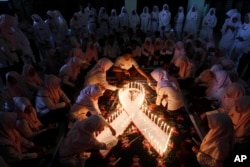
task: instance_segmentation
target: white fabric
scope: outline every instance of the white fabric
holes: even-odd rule
[[[113,62],[110,60],[106,58],[101,58],[96,64],[87,74],[85,78],[85,82],[84,85],[86,86],[95,84],[99,84],[103,86],[106,89],[112,90],[116,90],[116,86],[110,85],[106,79],[106,72],[113,66]]]
[[[98,132],[102,131],[107,124],[105,120],[100,116],[96,115],[93,115],[82,121],[77,121],[70,130],[67,134],[65,138],[63,140],[61,145],[59,149],[59,156],[65,157],[68,156],[72,156],[76,154],[79,154],[89,149],[104,149],[106,148],[106,144],[99,141],[95,138],[94,133],[94,132]]]
[[[197,26],[198,22],[199,14],[195,5],[192,5],[190,9],[186,15],[184,29],[183,31],[189,34],[189,33],[193,33],[191,34],[196,35],[198,28],[198,24]]]
[[[152,75],[153,79],[157,81],[157,85],[156,92],[157,94],[156,105],[159,105],[158,106],[162,104],[165,107],[167,104],[167,109],[173,111],[178,109],[184,106],[184,103],[182,94],[179,88],[178,83],[175,79],[171,78],[166,71],[160,68],[157,68],[151,72],[151,77]]]
[[[202,22],[200,33],[199,35],[200,37],[201,38],[205,40],[210,39],[212,36],[213,38],[213,30],[217,23],[217,18],[215,14],[216,14],[215,12],[215,8],[210,8],[208,12],[203,19]]]
[[[136,34],[137,29],[139,28],[140,22],[140,18],[136,11],[137,10],[132,10],[131,13],[129,20],[129,28],[132,28],[134,34],[135,32]]]
[[[127,60],[122,56],[121,56],[117,58],[114,64],[115,67],[118,67],[122,69],[128,70],[133,67],[138,68],[139,66],[136,61],[132,58],[131,58],[128,60]]]
[[[221,49],[224,53],[225,56],[229,56],[229,51],[232,49],[230,49],[232,46],[238,30],[240,27],[241,26],[240,15],[239,13],[233,13],[231,17],[225,20],[225,21],[223,25],[221,30],[222,34],[222,36],[219,42],[219,49]],[[235,22],[233,22],[233,20],[234,18],[238,20]],[[230,28],[231,27],[233,28]]]
[[[229,116],[231,117],[234,127],[235,132],[236,142],[241,142],[246,137],[250,135],[250,96],[243,96],[236,100],[234,109],[230,111]]]
[[[151,23],[151,29],[149,30],[153,33],[154,33],[159,30],[159,10],[158,6],[154,5],[156,6],[153,6],[153,9],[151,13],[151,20],[150,25]]]
[[[160,30],[162,37],[166,32],[170,31],[171,27],[170,22],[171,18],[171,14],[169,10],[168,4],[164,4],[163,7],[162,11],[159,14],[159,32]]]
[[[110,15],[109,20],[110,28],[112,32],[118,32],[119,30],[119,16],[118,18],[117,13],[115,9],[112,9],[111,12],[111,17]]]
[[[140,14],[141,30],[142,31],[146,33],[149,31],[150,27],[150,21],[151,17],[149,13],[149,9],[146,5],[143,9],[142,13]]]
[[[197,155],[197,159],[201,166],[205,166],[209,164],[214,164],[211,166],[221,167],[223,166],[223,162],[229,155],[229,154],[233,147],[234,142],[234,133],[232,121],[228,115],[224,113],[220,113],[208,112],[205,114],[207,115],[208,123],[210,129],[202,141],[199,152]],[[202,154],[208,155],[208,161],[204,161],[200,158]]]
[[[101,113],[101,112],[98,105],[98,98],[103,95],[103,90],[97,85],[89,85],[82,89],[75,102],[71,108],[70,110],[70,114],[71,120],[82,120],[87,118],[87,115],[86,115],[89,111],[91,114],[92,115],[97,115]]]
[[[178,12],[175,17],[175,26],[174,28],[176,32],[177,36],[178,39],[182,39],[181,38],[183,27],[184,22],[185,18],[184,9],[181,5],[178,9]]]

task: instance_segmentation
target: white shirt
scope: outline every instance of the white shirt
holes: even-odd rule
[[[125,60],[123,56],[120,56],[120,58],[119,56],[114,64],[115,67],[118,67],[122,69],[128,70],[134,66],[136,68],[140,67],[139,66],[136,61],[132,58],[128,59],[130,60]]]

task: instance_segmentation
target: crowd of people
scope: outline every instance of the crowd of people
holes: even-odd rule
[[[150,107],[154,111],[159,107],[163,108],[166,116],[175,119],[180,115],[197,114],[200,118],[206,130],[206,134],[200,144],[192,148],[200,166],[222,166],[230,156],[235,146],[248,143],[250,133],[250,90],[249,86],[250,62],[250,13],[246,14],[242,23],[241,14],[237,9],[231,9],[226,13],[227,17],[221,29],[221,39],[215,41],[213,30],[217,23],[215,8],[210,8],[204,17],[194,4],[185,14],[184,8],[180,6],[174,21],[175,25],[171,26],[171,15],[168,4],[164,4],[161,11],[157,5],[153,6],[152,11],[146,5],[139,16],[135,9],[128,13],[126,7],[122,7],[121,14],[117,14],[116,9],[112,9],[110,17],[104,7],[100,7],[98,16],[95,8],[89,2],[87,7],[80,6],[80,11],[75,12],[71,19],[67,22],[59,10],[47,10],[47,19],[42,19],[36,12],[30,17],[32,21],[13,15],[4,14],[0,15],[0,70],[4,88],[0,93],[1,110],[0,123],[0,146],[1,166],[16,166],[22,164],[33,167],[35,162],[46,155],[46,151],[57,143],[59,134],[58,127],[62,127],[65,133],[58,151],[58,164],[67,167],[74,167],[86,163],[81,160],[83,153],[92,149],[110,149],[118,143],[116,139],[107,144],[97,140],[95,134],[103,130],[106,125],[116,137],[115,129],[105,120],[99,102],[100,98],[120,89],[129,81],[145,80],[155,92],[156,100]],[[196,104],[202,103],[205,98],[205,103],[209,103],[208,108]],[[115,82],[111,83],[109,78],[114,78]],[[199,17],[202,21],[199,25]]]

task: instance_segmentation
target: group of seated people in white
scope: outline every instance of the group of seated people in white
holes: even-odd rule
[[[195,100],[203,98],[213,101],[214,111],[209,111],[199,114],[202,120],[207,119],[208,130],[199,147],[192,147],[200,166],[223,166],[224,161],[229,157],[235,143],[244,143],[250,136],[250,95],[249,83],[241,78],[242,73],[237,72],[239,61],[242,55],[248,54],[249,44],[242,46],[236,48],[237,41],[234,41],[235,49],[229,54],[228,49],[222,47],[218,48],[212,38],[208,40],[198,38],[196,32],[191,32],[177,37],[177,31],[172,32],[164,31],[163,37],[159,31],[148,37],[147,33],[124,31],[122,38],[113,34],[106,36],[97,36],[95,32],[85,33],[81,39],[73,33],[62,36],[56,34],[57,30],[50,30],[58,38],[41,39],[49,34],[42,32],[34,38],[27,35],[20,29],[16,17],[4,14],[0,18],[0,22],[1,64],[1,72],[5,72],[5,78],[1,77],[6,87],[1,91],[0,142],[1,166],[16,166],[21,164],[33,166],[37,159],[46,157],[46,152],[51,146],[55,146],[58,141],[58,129],[62,128],[66,133],[61,142],[58,151],[58,165],[69,167],[74,167],[82,165],[81,155],[85,152],[94,149],[110,149],[117,144],[117,139],[106,144],[96,139],[95,132],[101,132],[105,126],[109,128],[114,136],[116,135],[114,128],[106,121],[100,108],[98,101],[107,91],[116,91],[122,87],[124,83],[138,79],[146,80],[155,92],[156,98],[155,102],[149,106],[153,111],[159,107],[164,108],[164,112],[169,113],[187,112],[187,106],[192,105]],[[33,53],[29,42],[32,38],[39,49],[37,61]],[[231,21],[239,13],[235,10],[231,10]],[[232,33],[235,29],[228,25],[225,31]],[[109,77],[115,78],[116,84],[109,83]],[[243,26],[249,24],[249,16],[247,15]],[[32,33],[36,34],[36,28],[37,24],[33,24]],[[239,37],[235,40],[242,42],[247,40]],[[238,51],[240,47],[244,47],[244,52]],[[45,64],[39,64],[38,60],[42,60]],[[237,27],[241,30],[241,24]]]

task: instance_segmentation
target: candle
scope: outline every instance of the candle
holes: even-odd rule
[[[157,122],[158,127],[159,125],[159,123],[161,119],[158,117]]]
[[[164,131],[165,131],[166,123],[164,123],[163,130]]]
[[[169,129],[169,125],[168,125],[166,130],[166,134],[167,133]]]
[[[156,122],[156,120],[157,116],[155,114],[154,119],[153,121]]]

